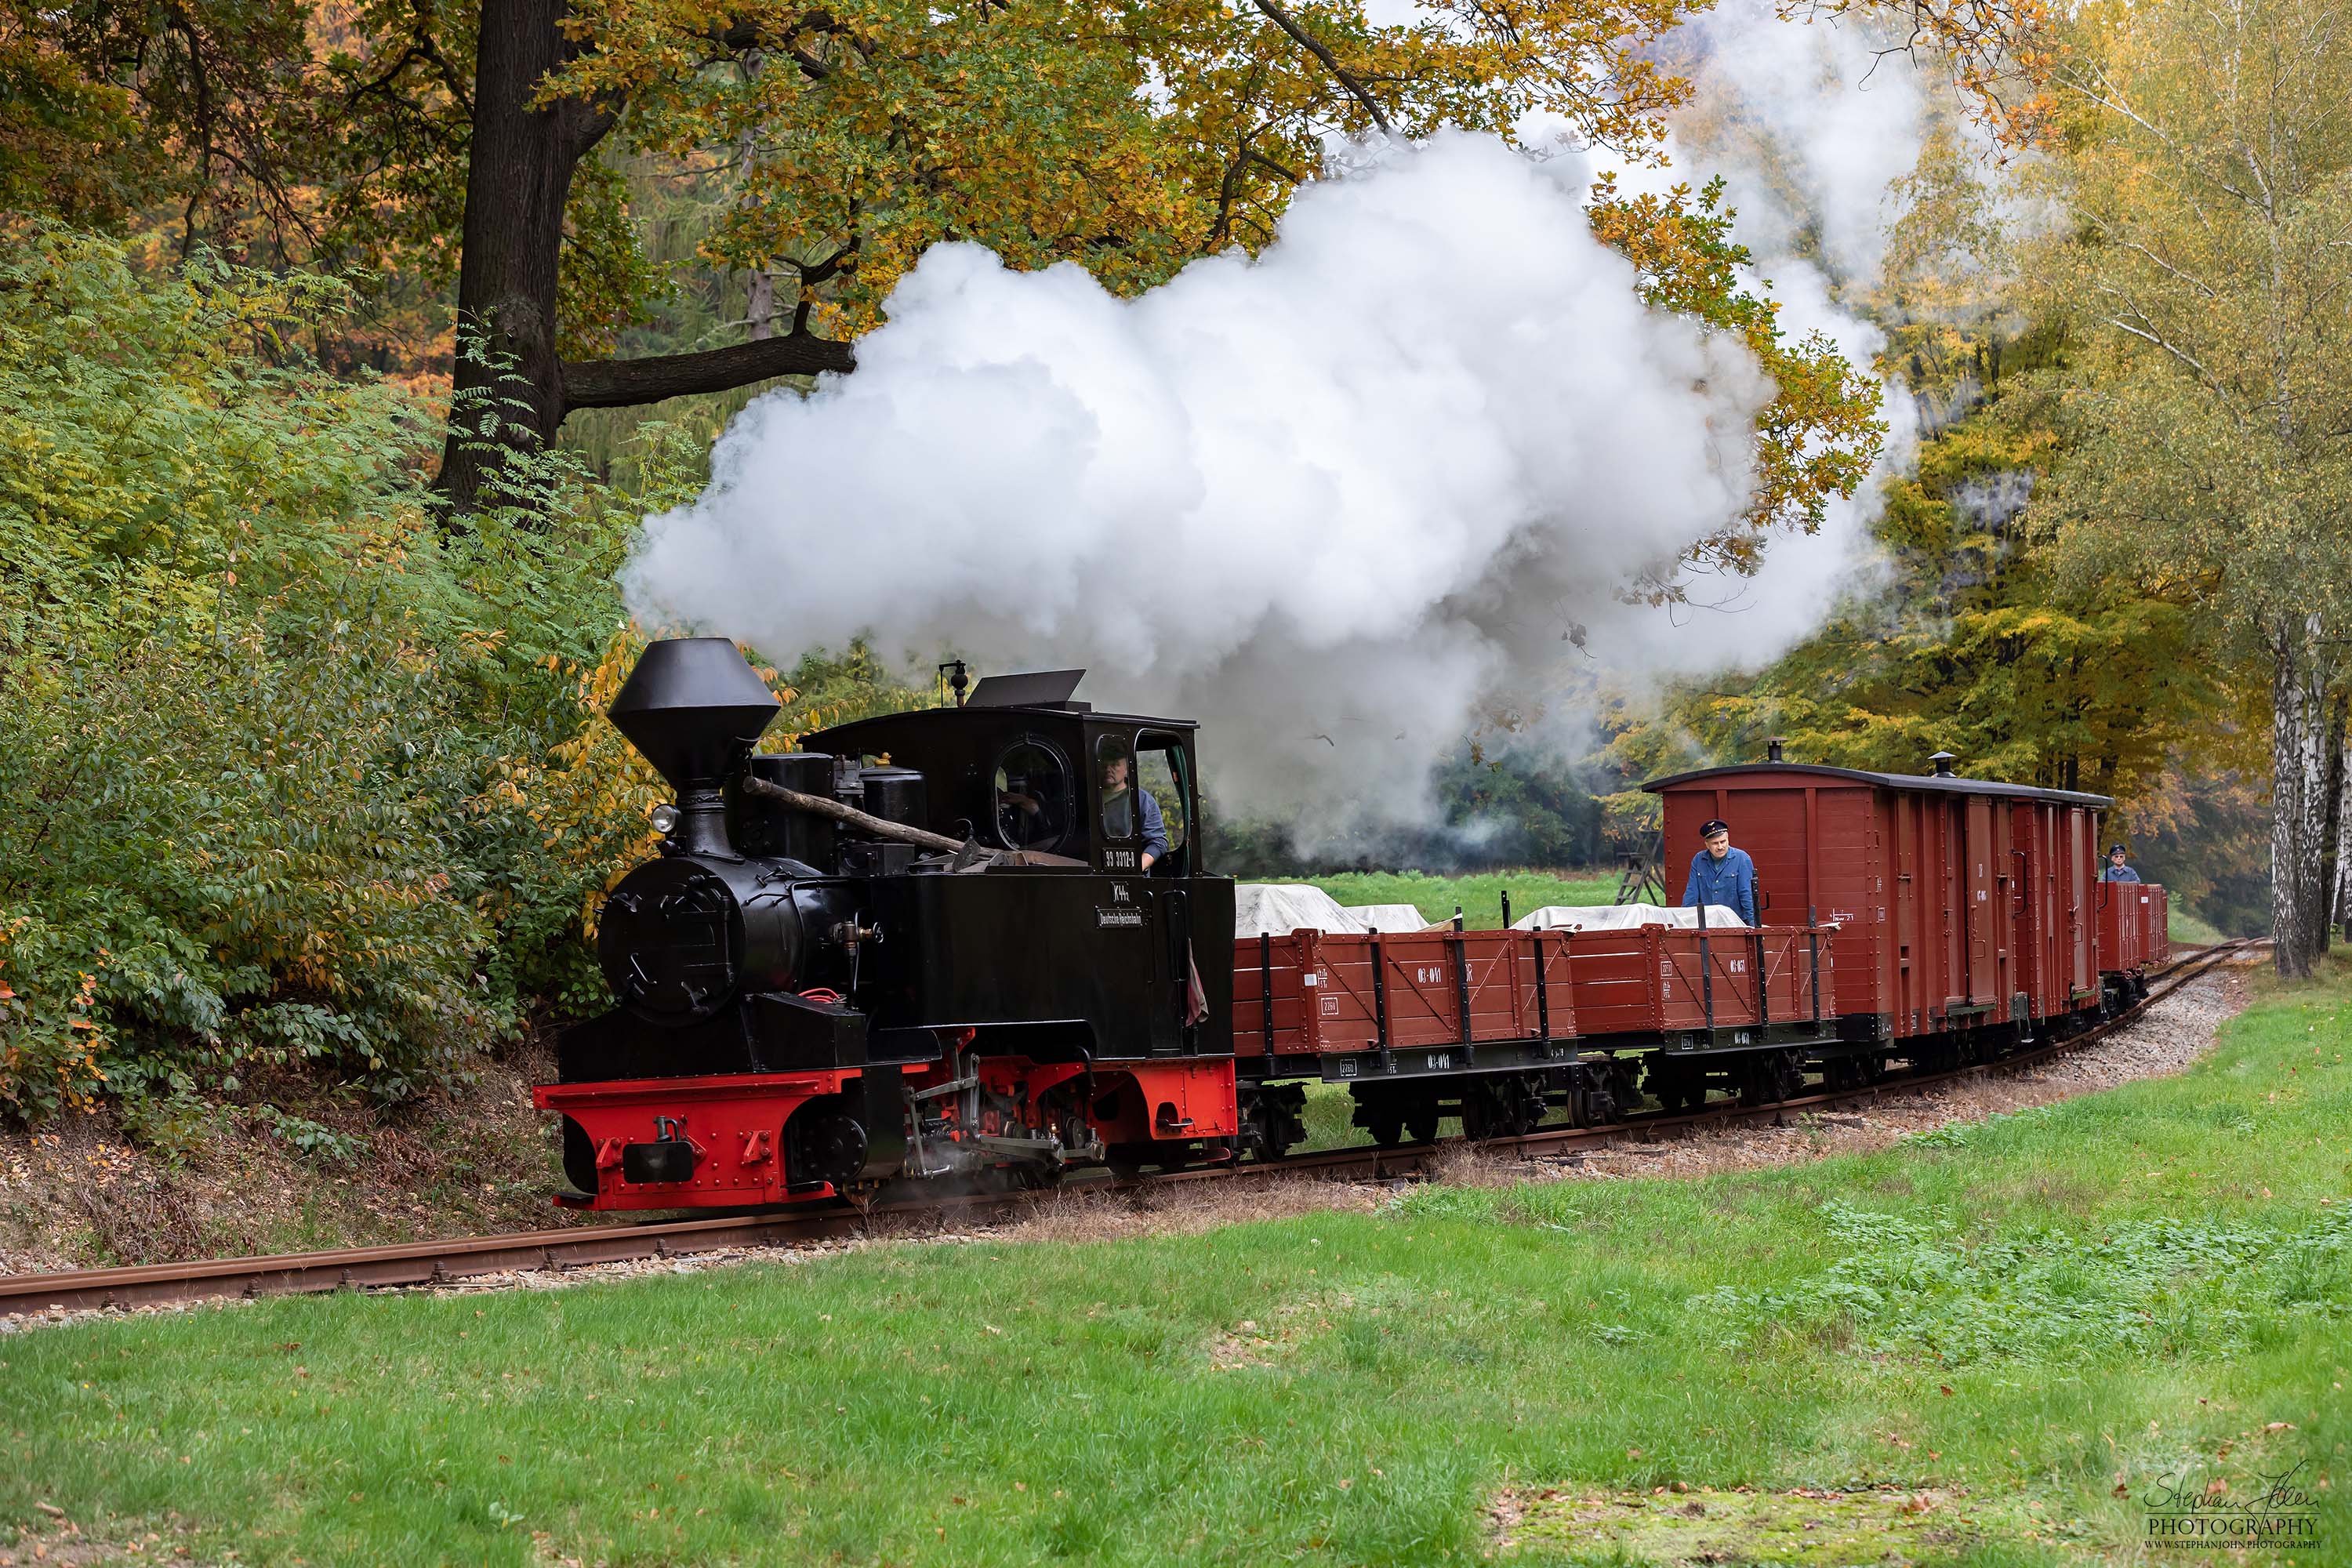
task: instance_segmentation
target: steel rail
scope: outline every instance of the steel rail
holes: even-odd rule
[[[1116,1181],[1095,1178],[1041,1192],[978,1194],[659,1222],[589,1226],[332,1250],[0,1277],[0,1317],[63,1310],[124,1309],[178,1301],[446,1283],[483,1274],[553,1269],[756,1247],[778,1247],[875,1235],[898,1221],[985,1220],[1022,1212],[1052,1194],[1132,1191],[1186,1182],[1354,1174],[1391,1180],[1425,1171],[1451,1152],[1475,1145],[1456,1136],[1423,1143],[1323,1151],[1241,1165],[1215,1165]],[[2081,1034],[1998,1060],[1782,1100],[1747,1104],[1727,1101],[1690,1112],[1646,1114],[1597,1126],[1557,1128],[1475,1141],[1480,1151],[1537,1154],[1572,1145],[1654,1141],[1696,1127],[1785,1121],[1793,1114],[1874,1102],[1889,1094],[1908,1094],[1974,1076],[2029,1067],[2092,1042],[2141,1017],[2147,1008],[2235,954],[2267,944],[2268,939],[2243,939],[2190,952],[2160,973],[2167,983],[2126,1010]]]

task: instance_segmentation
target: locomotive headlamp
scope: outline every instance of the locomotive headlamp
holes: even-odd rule
[[[666,837],[676,828],[680,819],[680,814],[675,805],[665,804],[654,807],[649,816],[649,821],[656,832]]]

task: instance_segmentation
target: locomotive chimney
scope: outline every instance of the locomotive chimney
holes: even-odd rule
[[[1939,750],[1930,757],[1934,777],[1948,778],[1955,776],[1953,765],[1956,754]]]
[[[725,777],[738,766],[781,706],[730,640],[719,637],[656,640],[648,646],[608,711],[607,717],[659,773],[674,791],[680,817],[673,839],[687,853],[732,856],[724,819],[721,786]]]
[[[1768,762],[1774,763],[1782,763],[1785,739],[1780,736],[1768,737]]]

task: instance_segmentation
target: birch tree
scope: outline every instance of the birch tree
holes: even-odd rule
[[[2343,748],[2329,739],[2346,666],[2347,565],[2352,565],[2352,13],[2337,0],[2167,0],[2158,5],[2100,5],[2083,13],[2080,37],[2053,73],[2066,122],[2063,153],[2049,163],[2064,205],[2064,231],[2029,257],[2027,269],[2073,322],[2077,347],[2061,380],[2059,407],[2075,427],[2051,512],[2063,553],[2089,575],[2190,603],[2212,620],[2225,647],[2268,668],[2272,697],[2273,920],[2280,972],[2303,975],[2324,945],[2331,900],[2329,833]]]

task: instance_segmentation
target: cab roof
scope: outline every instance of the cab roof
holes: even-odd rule
[[[1076,724],[1159,729],[1190,733],[1198,731],[1198,721],[1096,711],[1080,704],[1031,704],[983,707],[970,705],[911,710],[856,721],[802,736],[802,747],[851,755],[862,750],[888,751],[889,744],[862,745],[868,739],[905,737],[910,726],[939,734],[958,729],[965,733],[1017,731],[1026,724],[1042,726]]]
[[[2113,797],[2087,793],[2058,790],[1944,774],[1917,775],[1863,771],[1819,764],[1762,762],[1695,770],[1650,781],[1640,787],[1656,794],[1675,786],[1747,774],[1757,778],[1759,787],[1768,787],[1772,775],[1792,775],[1835,779],[1888,789],[2026,799],[2105,810],[2113,807]]]

